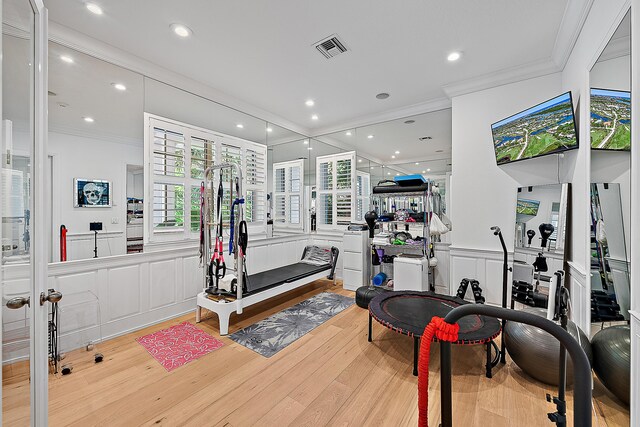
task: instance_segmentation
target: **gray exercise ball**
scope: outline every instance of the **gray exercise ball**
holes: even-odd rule
[[[622,326],[615,326],[603,329],[596,333],[592,339],[593,359],[593,368],[597,376],[606,388],[622,401],[628,405],[630,400],[630,367],[631,351],[630,328],[628,325]]]
[[[503,337],[508,354],[516,364],[520,368],[527,374],[537,380],[550,385],[559,385],[559,354],[560,344],[558,340],[542,329],[521,323],[508,321],[505,327]],[[581,344],[591,364],[592,358],[591,345],[586,335],[572,321],[568,321],[567,331]],[[567,352],[567,384],[573,384],[573,371],[570,357]],[[546,317],[546,309],[527,307],[524,311]]]

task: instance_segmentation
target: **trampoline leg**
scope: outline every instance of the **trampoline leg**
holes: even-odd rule
[[[414,337],[414,348],[413,369],[413,374],[414,376],[418,376],[418,367],[417,369],[418,361],[419,349],[420,343],[420,339],[416,337]]]
[[[492,365],[491,350],[492,346],[491,345],[491,341],[488,341],[486,345],[486,377],[488,378],[492,378]]]
[[[368,325],[368,342],[372,342],[372,318],[371,314],[369,314]]]

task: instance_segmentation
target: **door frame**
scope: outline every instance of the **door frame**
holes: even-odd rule
[[[30,336],[29,360],[30,366],[30,426],[48,426],[48,304],[41,305],[39,295],[46,294],[48,275],[48,242],[50,235],[47,229],[46,165],[47,159],[47,136],[48,130],[47,113],[48,71],[48,13],[42,0],[21,0],[28,2],[33,12],[33,32],[32,36],[33,62],[30,78],[32,87],[30,103],[32,140],[31,145],[31,196],[30,201],[31,223],[30,280],[29,332]],[[0,17],[3,11],[3,0],[0,0]],[[2,281],[2,271],[0,267],[0,284]],[[2,88],[0,84],[0,100],[2,97]],[[2,400],[2,391],[0,387],[0,403]],[[0,54],[2,51],[2,43],[0,38]],[[2,349],[0,345],[0,359],[2,359]],[[2,423],[2,413],[0,409],[0,423]],[[0,116],[3,111],[0,102]],[[3,316],[0,309],[0,323]]]

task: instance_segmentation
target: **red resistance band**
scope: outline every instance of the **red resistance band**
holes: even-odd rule
[[[434,316],[429,324],[426,326],[421,339],[419,354],[418,371],[418,406],[419,414],[418,427],[428,427],[428,389],[429,371],[430,349],[434,336],[440,341],[454,342],[458,341],[459,324],[448,324],[442,317]]]
[[[60,261],[67,261],[67,251],[66,240],[67,230],[66,228],[63,224],[60,229]]]

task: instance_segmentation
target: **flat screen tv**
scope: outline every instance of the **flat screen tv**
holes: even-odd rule
[[[498,165],[579,148],[571,92],[567,92],[495,123],[491,125],[496,158]]]
[[[111,196],[111,181],[93,179],[75,178],[74,181],[74,207],[111,207],[112,203]]]
[[[630,151],[631,141],[631,132],[630,127],[631,109],[630,92],[595,88],[591,88],[590,100],[591,108],[590,114],[591,144],[592,149],[605,150]]]
[[[540,201],[522,199],[518,199],[517,204],[516,213],[521,215],[525,215],[536,216],[538,212],[540,204]]]

